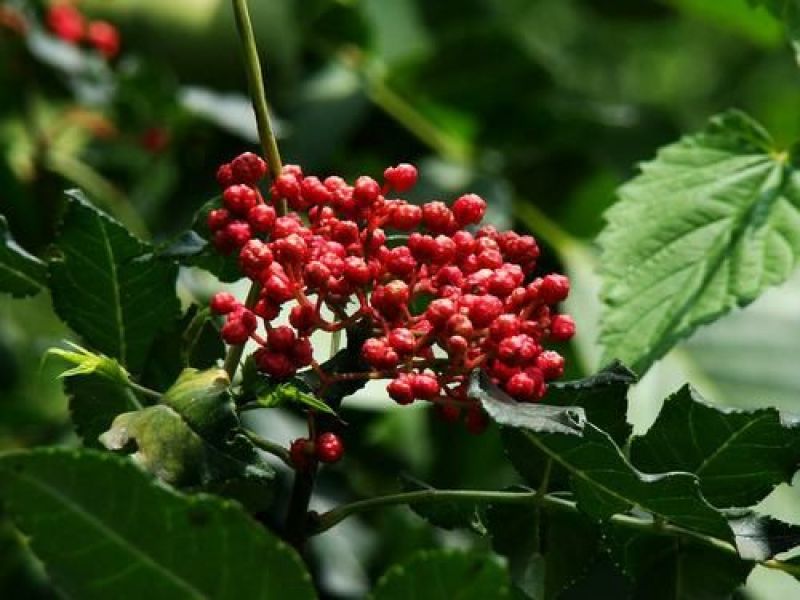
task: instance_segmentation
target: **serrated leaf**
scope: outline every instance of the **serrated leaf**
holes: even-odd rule
[[[685,471],[695,474],[699,479],[701,490],[708,501],[719,507],[750,506],[760,502],[778,483],[790,481],[800,463],[800,422],[771,408],[748,412],[732,410],[721,406],[707,404],[691,386],[685,386],[667,400],[656,421],[645,435],[634,438],[630,450],[631,462],[645,472]]]
[[[600,236],[604,310],[601,327],[601,342],[605,348],[605,360],[619,359],[641,374],[677,342],[691,334],[697,327],[757,298],[767,287],[784,282],[796,266],[800,248],[800,177],[788,153],[778,152],[767,132],[743,113],[733,111],[713,118],[705,129],[661,150],[654,161],[642,165],[642,173],[619,190],[620,201],[606,213],[608,224]]]
[[[46,288],[47,282],[47,269],[45,263],[25,250],[15,242],[9,230],[6,218],[0,215],[0,292],[10,293],[13,297],[23,297],[33,295]]]
[[[287,600],[304,600],[316,597],[309,576],[297,554],[231,503],[208,496],[186,496],[170,491],[124,459],[88,450],[49,449],[0,455],[0,478],[4,483],[0,494],[17,526],[30,538],[34,552],[42,559],[61,590],[69,596],[86,600],[114,598],[195,598]]]
[[[800,545],[800,526],[787,523],[771,517],[751,513],[740,517],[729,519],[729,523],[734,534],[736,546],[739,554],[744,560],[757,561],[762,561],[773,558],[778,554],[791,550]]]
[[[622,446],[627,442],[632,429],[626,418],[627,410],[627,391],[637,380],[635,374],[619,362],[614,362],[595,374],[579,380],[552,382],[542,403],[559,406],[575,406],[583,409],[587,420],[610,435],[617,445]]]
[[[117,359],[134,373],[139,370],[159,330],[177,316],[179,305],[175,291],[176,265],[154,258],[151,247],[133,236],[120,224],[90,204],[80,191],[68,192],[69,200],[56,246],[60,256],[49,263],[54,308],[61,318],[92,347]]]
[[[510,598],[510,587],[507,574],[501,566],[488,555],[449,550],[427,550],[416,553],[408,560],[393,567],[382,576],[370,597],[374,600],[389,600],[413,598],[423,600],[451,600],[456,597],[462,600],[485,600],[489,598]]]
[[[113,421],[120,414],[136,410],[141,407],[132,391],[97,375],[73,376],[64,382],[64,387],[69,400],[70,419],[76,432],[85,446],[98,449],[103,447],[99,440],[99,436],[110,428]]]
[[[589,516],[602,521],[618,513],[626,512],[636,507],[670,523],[725,540],[732,541],[731,531],[721,513],[714,509],[702,496],[697,478],[689,473],[666,473],[655,475],[641,473],[630,464],[610,437],[591,423],[586,423],[582,437],[560,434],[538,434],[522,429],[507,433],[519,447],[511,456],[520,473],[525,474],[524,461],[526,455],[541,453],[567,472],[580,509]],[[527,453],[521,452],[526,447]]]
[[[734,554],[682,539],[654,535],[620,527],[612,527],[605,530],[605,541],[614,558],[633,582],[632,598],[636,600],[665,600],[701,598],[716,599],[730,598],[735,589],[743,584],[754,564],[742,560]]]
[[[585,414],[582,408],[570,406],[566,407],[516,402],[489,378],[487,374],[481,370],[476,370],[471,375],[468,393],[470,398],[478,400],[489,416],[498,424],[518,428],[523,428],[530,431],[556,433],[579,436],[585,423]]]

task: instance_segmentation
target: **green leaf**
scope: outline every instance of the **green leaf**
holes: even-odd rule
[[[472,373],[468,393],[469,397],[480,401],[484,409],[493,420],[499,424],[539,432],[559,433],[577,436],[581,434],[585,420],[584,410],[578,407],[560,407],[543,404],[518,403],[491,381],[487,374],[481,370],[477,370]]]
[[[526,456],[541,453],[567,472],[580,509],[591,517],[604,521],[615,514],[629,511],[634,507],[648,512],[664,521],[725,540],[733,541],[732,534],[723,516],[702,497],[697,477],[688,473],[644,474],[636,470],[625,458],[610,436],[590,423],[586,423],[582,437],[560,434],[538,434],[524,430],[509,432],[510,440],[519,447],[512,455],[512,461],[524,476]],[[533,486],[539,482],[530,482]]]
[[[46,287],[47,270],[45,263],[27,252],[15,242],[9,230],[6,218],[0,215],[0,291],[9,293],[15,297],[22,297],[34,295]]]
[[[584,411],[587,420],[610,435],[619,446],[623,446],[630,436],[632,429],[626,418],[628,389],[636,382],[636,375],[622,364],[615,362],[593,375],[576,381],[562,381],[551,383],[543,402],[548,405],[581,407]]]
[[[151,247],[133,236],[120,224],[91,205],[80,191],[71,191],[56,248],[61,255],[50,262],[51,286],[55,310],[64,321],[92,347],[119,360],[132,371],[139,371],[159,329],[176,317],[180,305],[175,293],[176,265],[153,257]]]
[[[56,356],[71,364],[72,368],[61,373],[60,378],[66,378],[81,375],[96,375],[120,386],[128,386],[130,382],[130,377],[128,372],[115,360],[101,354],[97,354],[70,342],[66,342],[74,351],[69,351],[62,348],[50,348],[46,354]]]
[[[133,392],[128,387],[122,387],[107,379],[94,375],[72,376],[63,383],[69,400],[69,408],[71,420],[76,432],[86,446],[94,448],[104,448],[99,441],[99,436],[110,428],[115,418],[122,413],[137,410],[140,406]]]
[[[606,213],[608,224],[600,236],[604,310],[600,335],[607,361],[616,357],[641,374],[681,339],[691,334],[697,327],[757,298],[766,288],[784,282],[795,267],[800,249],[800,176],[791,163],[793,157],[775,149],[769,135],[746,115],[734,111],[713,118],[706,129],[661,150],[654,161],[642,165],[642,173],[619,190],[620,201]]]
[[[656,421],[645,435],[634,438],[630,450],[631,462],[645,472],[658,473],[669,471],[683,471],[695,474],[698,478],[703,495],[713,504],[720,507],[751,506],[759,502],[779,483],[790,481],[800,462],[800,425],[797,420],[788,417],[771,408],[749,412],[733,410],[707,404],[693,388],[686,386],[667,400]]]
[[[227,372],[221,368],[214,368],[201,371],[188,368],[183,370],[174,384],[163,394],[161,402],[178,412],[194,431],[200,435],[215,440],[225,438],[231,431],[240,425],[230,396],[226,393],[230,382]]]
[[[371,596],[375,600],[389,600],[414,598],[416,600],[451,600],[455,598],[462,600],[485,600],[489,598],[510,598],[508,575],[499,564],[486,555],[449,550],[427,550],[419,552],[406,561],[393,567],[382,576]]]
[[[296,599],[303,600],[315,597],[310,578],[297,554],[231,503],[207,496],[185,496],[166,489],[126,460],[104,453],[58,449],[43,449],[26,452],[11,453],[0,456],[0,478],[5,483],[0,493],[16,525],[29,537],[35,554],[46,563],[48,572],[67,596],[81,599],[134,598]]]
[[[633,598],[652,600],[673,600],[677,598],[720,598],[730,598],[734,590],[744,582],[754,563],[741,560],[736,555],[685,540],[654,535],[620,527],[615,527],[605,531],[605,540],[616,561],[634,582]]]

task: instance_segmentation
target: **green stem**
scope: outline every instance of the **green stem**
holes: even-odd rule
[[[516,492],[457,490],[422,490],[379,497],[358,501],[340,506],[320,515],[316,521],[315,534],[324,532],[350,516],[381,507],[398,505],[458,501],[493,503],[539,505],[543,510],[579,513],[578,506],[575,502],[550,494],[542,495],[538,492]],[[739,556],[736,548],[728,542],[674,525],[659,523],[651,519],[645,519],[625,514],[618,514],[610,517],[609,521],[620,526],[643,531],[655,535],[683,538],[688,538],[726,553]],[[774,564],[770,565],[764,564],[770,568],[779,568]],[[773,564],[780,561],[765,561]]]
[[[267,160],[272,177],[276,178],[281,174],[282,163],[268,108],[266,93],[255,37],[246,0],[232,0],[234,15],[241,43],[249,89],[256,118],[259,136],[265,156]],[[276,209],[283,215],[286,211],[285,202],[281,199]]]
[[[249,89],[255,114],[260,141],[273,179],[280,175],[282,168],[282,162],[269,112],[263,76],[254,33],[246,0],[232,0],[233,11],[242,47],[242,51]],[[229,347],[224,363],[224,368],[232,382],[244,352],[244,345],[234,345]],[[254,282],[244,303],[247,308],[252,308],[258,300],[260,290],[258,285]],[[275,208],[279,216],[286,213],[285,200],[281,199],[276,202]]]
[[[132,390],[142,395],[152,399],[156,401],[160,401],[162,397],[161,393],[141,385],[133,381],[128,380],[128,385]]]
[[[251,431],[244,429],[246,430],[242,430],[245,436],[258,448],[279,458],[287,465],[291,467],[292,466],[288,450],[279,444],[270,440],[263,438]]]

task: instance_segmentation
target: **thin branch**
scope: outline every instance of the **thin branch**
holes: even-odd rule
[[[243,429],[244,434],[256,447],[277,457],[288,466],[293,468],[291,463],[289,451],[278,443],[265,439],[251,431]]]

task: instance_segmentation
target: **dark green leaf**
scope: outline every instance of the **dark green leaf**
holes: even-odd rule
[[[558,433],[579,436],[585,423],[585,414],[582,408],[570,406],[565,407],[517,402],[491,381],[487,374],[480,370],[472,372],[468,393],[470,398],[478,400],[491,418],[498,424],[538,432]]]
[[[214,598],[225,599],[304,600],[316,597],[309,576],[296,553],[232,504],[207,496],[182,496],[160,485],[128,461],[105,453],[59,449],[47,449],[7,454],[0,457],[0,477],[4,483],[1,493],[13,520],[31,540],[34,552],[44,561],[50,574],[68,596],[82,599],[133,598]]]
[[[725,540],[732,541],[732,535],[724,517],[702,498],[697,478],[689,473],[642,474],[630,465],[609,435],[587,422],[582,437],[560,434],[538,434],[524,430],[509,432],[509,436],[520,450],[527,447],[527,453],[515,452],[511,457],[524,476],[526,455],[541,453],[567,472],[580,509],[593,518],[604,520],[615,514],[637,507],[671,523]]]
[[[575,406],[583,408],[587,420],[610,435],[620,447],[627,443],[632,429],[626,418],[627,410],[627,394],[629,387],[636,382],[636,375],[620,363],[615,362],[595,374],[580,380],[551,383],[543,402],[547,404],[559,406]]]
[[[156,259],[152,254],[152,248],[132,235],[121,225],[91,205],[79,191],[71,191],[60,234],[56,243],[60,256],[50,262],[51,285],[55,310],[59,316],[95,349],[118,359],[133,372],[141,367],[158,331],[178,315],[179,305],[175,290],[177,268],[174,264]]]
[[[632,463],[645,472],[658,473],[669,471],[683,471],[693,473],[698,477],[703,495],[714,505],[724,507],[754,505],[766,496],[778,483],[790,481],[800,462],[800,423],[770,408],[750,412],[733,410],[707,404],[693,388],[686,386],[667,400],[656,421],[645,435],[634,438],[630,452]]]
[[[490,598],[507,598],[510,594],[508,575],[491,557],[482,554],[443,550],[420,551],[410,559],[393,567],[381,577],[371,597],[375,600],[413,599],[418,600],[451,600],[456,597],[462,600],[486,600]]]
[[[33,295],[46,287],[47,270],[45,263],[27,252],[15,242],[9,230],[6,218],[0,215],[0,291],[8,293],[16,297],[21,297]]]
[[[36,560],[23,536],[12,524],[7,516],[0,510],[0,598],[18,598],[28,600],[57,600],[60,596],[49,581],[40,563]]]
[[[81,438],[85,446],[96,448],[103,448],[98,438],[102,433],[108,430],[116,417],[123,413],[135,410],[140,407],[132,391],[98,375],[87,375],[70,377],[64,381],[65,390],[69,398],[69,406],[71,421],[77,433]]]
[[[743,584],[754,564],[742,560],[734,554],[681,539],[653,535],[619,527],[613,527],[605,531],[606,542],[617,562],[634,583],[633,600],[714,599],[730,599],[734,589]]]
[[[679,340],[691,334],[697,327],[757,298],[766,288],[784,282],[795,267],[800,249],[800,178],[789,154],[776,149],[770,137],[760,126],[740,112],[728,112],[711,120],[706,129],[661,150],[654,161],[642,165],[642,174],[620,189],[620,201],[606,213],[608,224],[601,236],[604,311],[601,338],[607,360],[618,358],[641,374]]]

